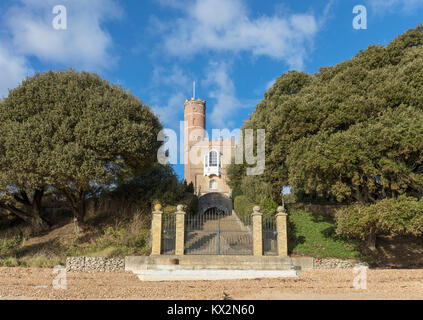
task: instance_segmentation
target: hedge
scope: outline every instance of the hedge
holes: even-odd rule
[[[255,205],[252,201],[251,201],[244,195],[239,195],[241,196],[237,196],[234,200],[234,209],[238,216],[241,217],[245,217],[249,216],[253,213],[253,209]]]

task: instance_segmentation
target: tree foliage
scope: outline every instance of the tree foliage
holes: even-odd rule
[[[355,238],[363,240],[368,239],[370,248],[375,249],[376,239],[378,235],[396,236],[401,235],[406,235],[421,236],[423,233],[423,202],[411,197],[401,196],[397,199],[385,199],[371,205],[360,204],[360,203],[346,207],[337,211],[335,216],[337,224],[337,233],[351,238]]]
[[[113,196],[131,203],[148,203],[148,207],[151,207],[153,201],[158,201],[163,206],[176,203],[184,197],[189,188],[183,183],[179,182],[177,177],[173,169],[170,165],[162,165],[157,163],[149,169],[119,184],[117,188],[110,194]]]
[[[141,171],[151,166],[155,159],[160,144],[157,140],[157,135],[161,128],[159,121],[148,106],[144,106],[138,98],[120,87],[111,84],[92,73],[69,70],[53,72],[51,71],[28,78],[18,87],[10,92],[8,96],[0,105],[1,135],[0,146],[1,150],[0,161],[1,168],[0,183],[2,194],[7,198],[15,198],[24,192],[31,195],[49,186],[66,196],[80,224],[83,224],[85,213],[85,200],[88,195],[101,185],[106,185],[116,182],[130,172]]]
[[[268,190],[270,185],[273,199],[277,202],[283,185],[289,185],[308,194],[315,193],[322,197],[336,199],[340,201],[370,203],[388,197],[397,197],[402,194],[420,197],[423,191],[423,73],[423,26],[404,33],[387,46],[371,45],[368,49],[361,51],[353,58],[332,67],[324,67],[313,75],[292,71],[281,76],[257,106],[255,111],[245,123],[243,129],[266,129],[266,169],[261,181],[261,190]],[[240,185],[249,178],[240,170],[233,169],[236,184]]]

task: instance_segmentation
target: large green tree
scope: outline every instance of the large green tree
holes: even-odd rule
[[[338,201],[349,199],[363,203],[372,203],[384,198],[395,198],[402,194],[407,194],[419,197],[423,192],[423,175],[421,169],[421,165],[423,161],[423,112],[412,107],[400,107],[387,110],[377,118],[373,118],[368,121],[353,125],[349,129],[331,134],[325,131],[308,138],[303,138],[293,145],[292,151],[287,160],[290,184],[301,187],[309,193],[315,190],[319,193],[334,195]]]
[[[144,106],[138,98],[122,88],[111,84],[92,73],[69,70],[38,74],[26,80],[17,88],[11,91],[1,106],[0,115],[2,122],[2,130],[6,133],[1,141],[5,166],[1,167],[10,173],[3,175],[3,193],[20,194],[26,188],[34,194],[50,185],[67,198],[81,227],[83,227],[86,210],[85,203],[87,196],[100,186],[114,183],[131,173],[142,172],[156,161],[157,151],[160,146],[156,136],[162,127],[158,119],[148,106]],[[8,167],[12,162],[16,165]]]
[[[282,186],[286,185],[331,199],[336,198],[341,201],[372,203],[379,199],[407,194],[418,197],[422,195],[423,177],[422,128],[423,108],[423,26],[405,32],[386,46],[372,45],[367,49],[358,53],[355,57],[332,67],[325,67],[313,75],[292,71],[281,76],[257,106],[255,111],[245,123],[243,129],[266,129],[266,169],[262,178],[264,190],[272,187],[274,201],[278,200]],[[238,185],[244,185],[239,181],[249,179],[238,174],[234,177]],[[234,174],[240,171],[231,170]]]

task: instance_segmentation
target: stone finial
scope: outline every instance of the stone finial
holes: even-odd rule
[[[286,215],[287,214],[284,206],[279,206],[277,209],[278,214],[282,215]]]
[[[183,214],[181,213],[185,214],[184,210],[184,206],[182,205],[178,205],[177,208],[177,212],[175,213]]]
[[[260,206],[255,206],[253,209],[253,215],[260,215],[263,214],[259,211],[261,210]]]
[[[162,213],[162,208],[161,204],[157,203],[156,205],[155,203],[154,209],[154,213]]]

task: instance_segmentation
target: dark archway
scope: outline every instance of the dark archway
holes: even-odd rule
[[[206,215],[224,215],[226,214],[225,211],[216,207],[213,207],[208,209],[203,213]]]
[[[222,212],[226,215],[231,215],[232,213],[233,208],[232,199],[223,195],[219,193],[210,193],[205,195],[204,195],[199,198],[199,203],[198,207],[199,211],[199,214],[203,214],[207,211],[211,209],[220,211]]]

